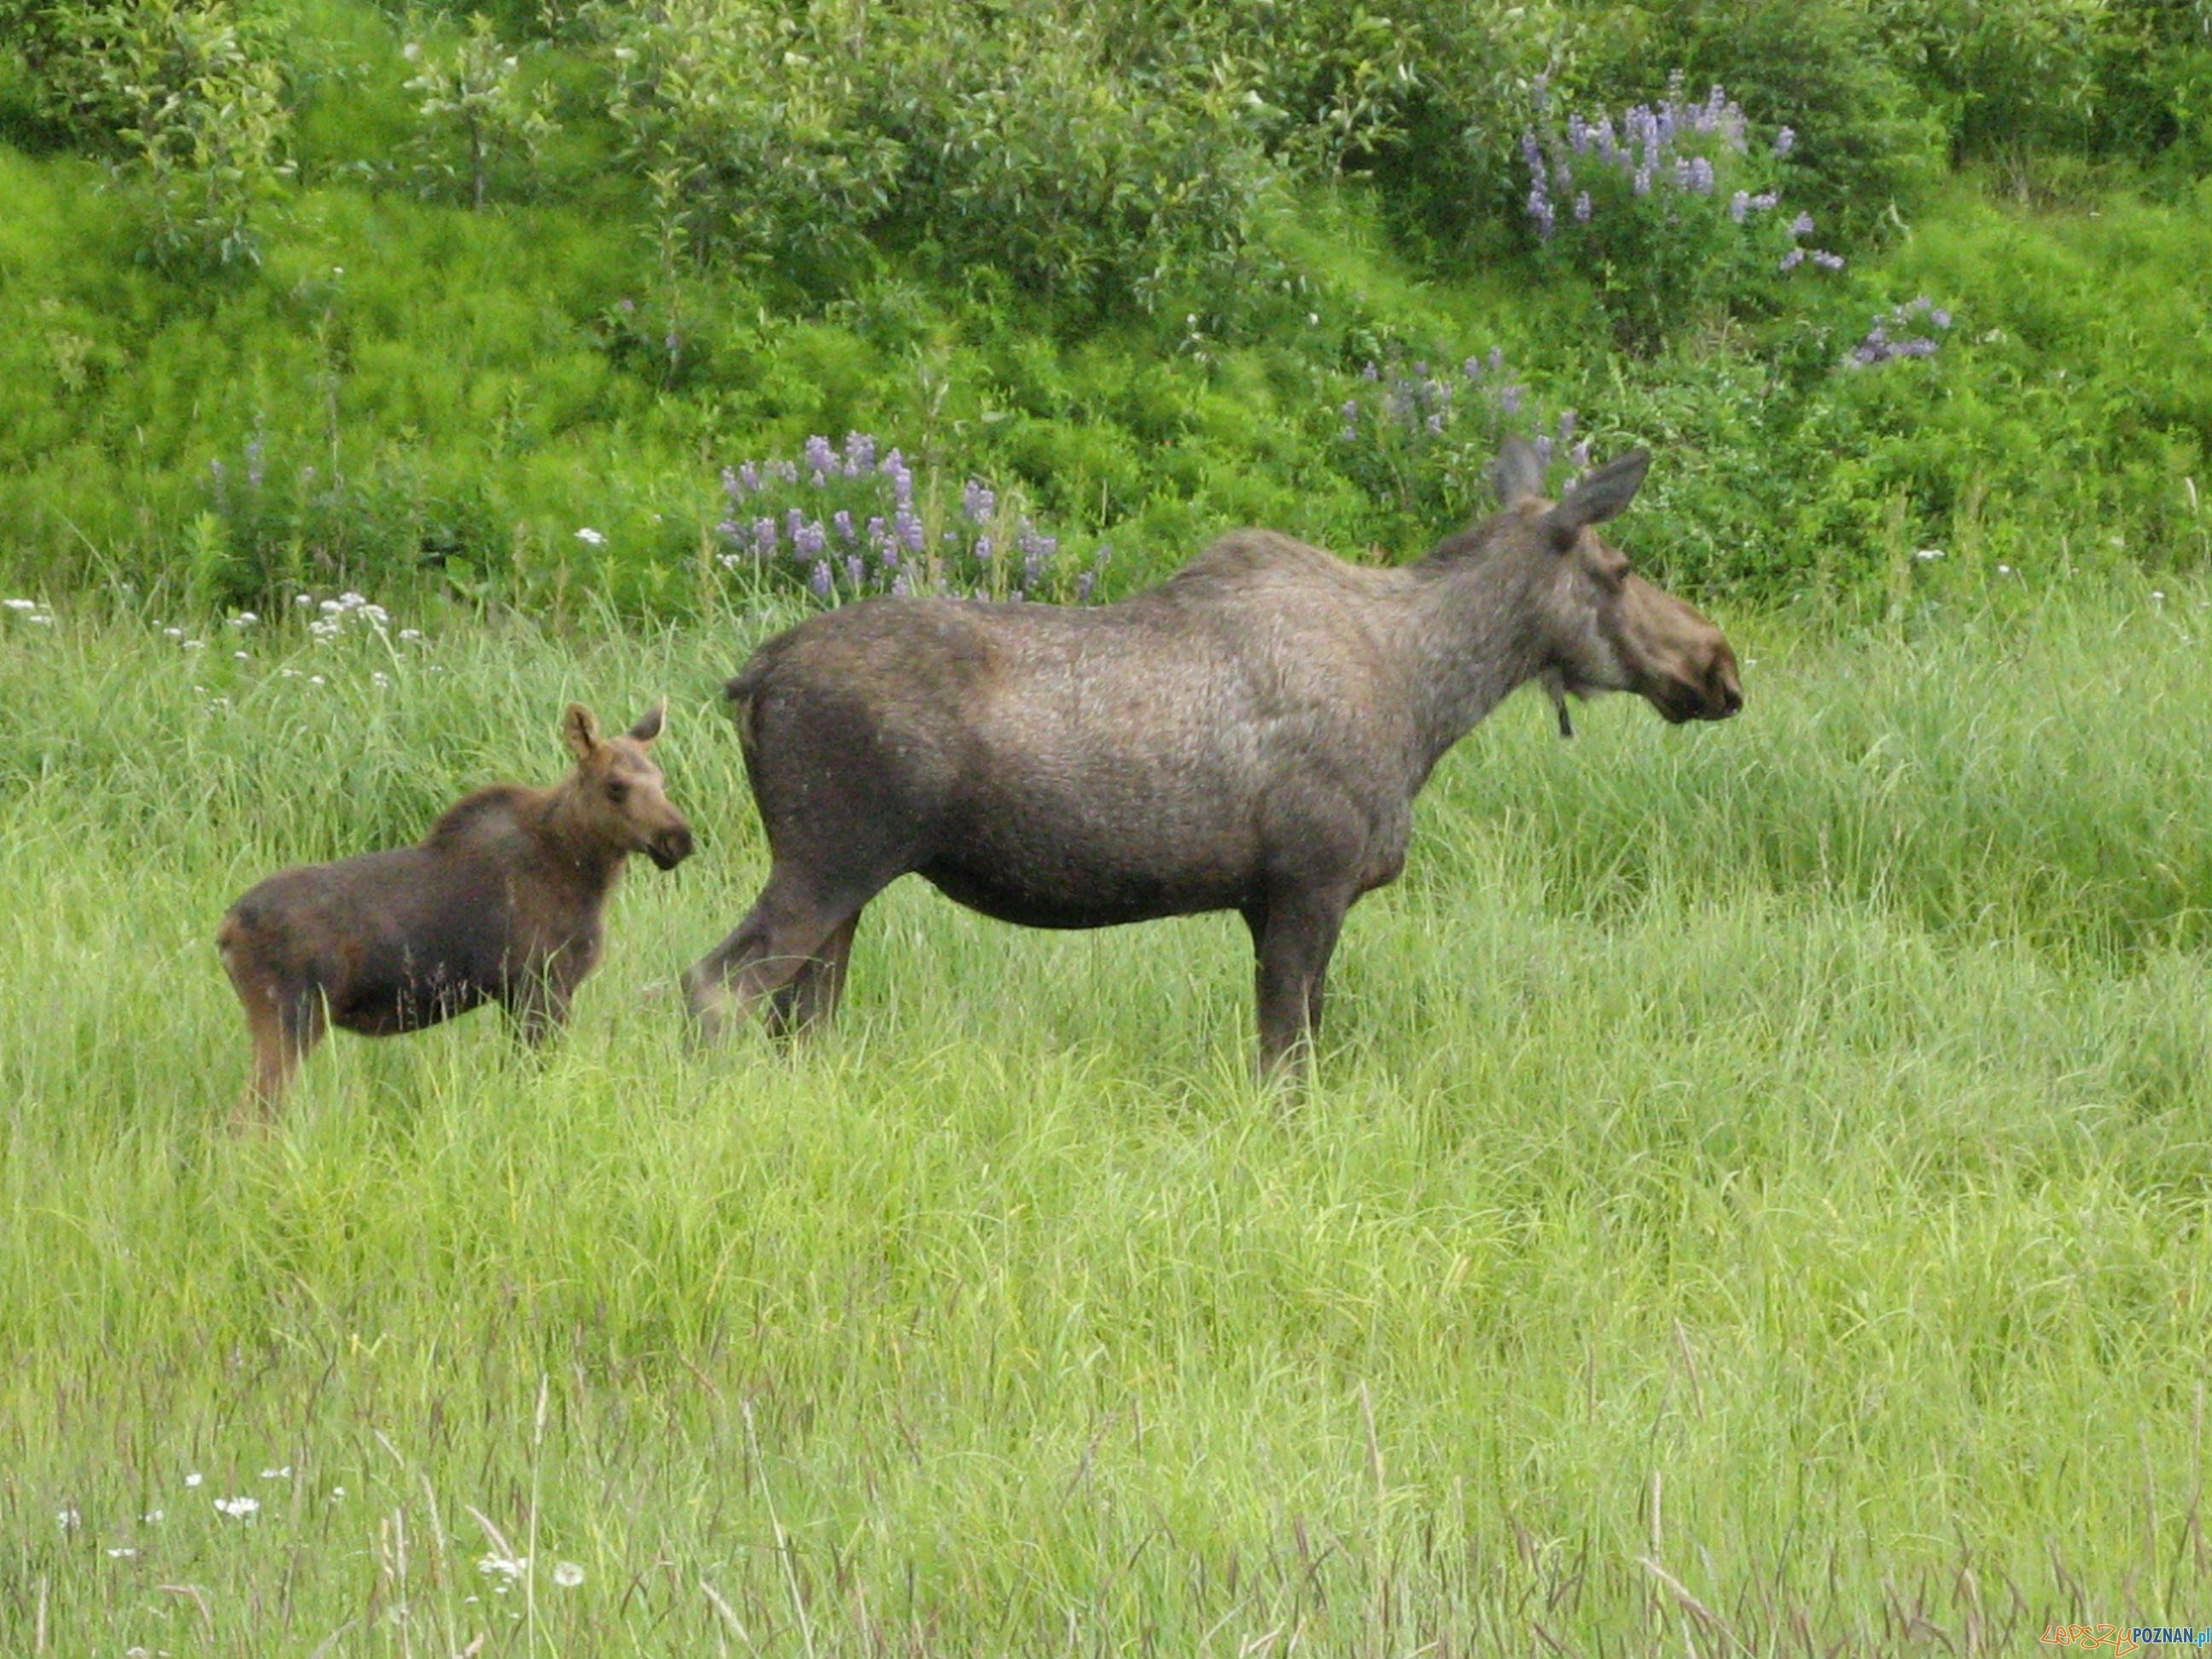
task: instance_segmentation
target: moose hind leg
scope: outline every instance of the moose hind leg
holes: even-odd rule
[[[853,927],[861,908],[883,884],[878,881],[858,893],[826,896],[778,865],[750,914],[729,936],[685,974],[686,995],[702,1040],[711,1042],[764,1000],[792,989],[775,1005],[781,1018],[801,1024],[833,1012],[842,988]],[[812,970],[809,983],[794,987],[793,982]]]
[[[834,1018],[842,999],[860,912],[856,911],[831,929],[814,954],[802,964],[796,974],[771,997],[769,1020],[770,1029],[779,1036],[794,1036],[826,1026]]]

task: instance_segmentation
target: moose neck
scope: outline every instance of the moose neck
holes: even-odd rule
[[[544,859],[554,872],[587,890],[603,894],[612,886],[620,873],[626,854],[594,830],[585,811],[580,787],[571,779],[546,792],[537,823],[538,837]]]
[[[1408,570],[1415,579],[1410,607],[1411,684],[1424,773],[1518,686],[1540,673],[1545,665],[1540,632],[1540,600],[1536,572],[1507,549],[1486,550],[1480,529],[1449,539]]]

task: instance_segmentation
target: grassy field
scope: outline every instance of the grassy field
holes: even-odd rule
[[[1750,702],[1734,724],[1674,732],[1624,700],[1591,708],[1571,745],[1526,693],[1455,753],[1425,798],[1407,876],[1348,925],[1316,1086],[1287,1097],[1252,1085],[1249,945],[1233,917],[1062,937],[999,927],[904,883],[863,924],[848,1024],[793,1057],[753,1036],[690,1057],[673,975],[741,916],[765,861],[715,688],[767,624],[753,617],[658,635],[430,618],[419,639],[348,616],[328,641],[283,623],[9,610],[0,629],[0,1652],[64,1655],[1211,1655],[2021,1653],[2051,1623],[2177,1624],[2212,1616],[2212,1558],[2201,1529],[2212,1224],[2212,590],[2038,595],[1960,572],[1893,629],[1837,637],[1776,617],[1731,617]],[[623,721],[669,692],[665,763],[703,848],[673,876],[640,865],[616,902],[610,955],[556,1050],[523,1057],[486,1014],[398,1043],[332,1039],[271,1136],[228,1132],[247,1046],[210,939],[226,903],[275,866],[411,839],[448,799],[491,777],[551,778],[566,699]]]

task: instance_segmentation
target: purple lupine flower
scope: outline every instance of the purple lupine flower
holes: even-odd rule
[[[1746,222],[1751,199],[1747,192],[1740,190],[1734,192],[1730,200],[1729,211],[1731,221],[1739,226]]]
[[[857,477],[872,469],[875,459],[876,441],[873,436],[849,430],[844,442],[844,474],[848,477]]]
[[[813,566],[810,574],[808,586],[816,597],[827,599],[830,596],[832,589],[832,578],[830,565],[825,562],[817,561]]]
[[[1559,419],[1559,437],[1561,443],[1571,441],[1577,425],[1577,411],[1571,408],[1562,410]]]
[[[1692,159],[1690,164],[1687,181],[1691,189],[1698,194],[1711,194],[1716,184],[1715,172],[1711,161],[1705,156],[1698,156]]]
[[[260,432],[256,432],[246,445],[246,477],[249,489],[260,489],[264,478],[264,439]]]
[[[787,510],[785,518],[785,532],[795,543],[805,521],[805,516],[802,510],[795,507]]]
[[[1950,326],[1952,319],[1951,313],[1945,308],[1938,307],[1929,312],[1929,319],[1936,327],[1947,329]]]
[[[1370,383],[1377,381],[1380,377],[1380,372],[1377,365],[1370,360],[1364,365],[1361,372],[1362,379]]]
[[[1587,224],[1592,217],[1593,209],[1592,198],[1587,191],[1577,192],[1573,204],[1573,216],[1577,222]]]
[[[1814,228],[1814,222],[1809,213],[1801,211],[1791,222],[1790,230],[1793,236],[1801,238],[1812,234]]]
[[[1358,405],[1356,399],[1347,399],[1341,406],[1340,412],[1343,422],[1340,434],[1340,439],[1347,441],[1355,439],[1358,434]]]
[[[893,529],[899,540],[910,553],[922,552],[926,545],[926,532],[921,520],[908,506],[902,503],[896,509]]]
[[[1778,267],[1780,270],[1786,272],[1795,269],[1806,258],[1806,251],[1800,247],[1793,247],[1781,257]]]
[[[720,473],[721,486],[726,495],[733,506],[742,499],[744,492],[738,475],[734,470],[726,466]]]
[[[1095,574],[1091,571],[1085,571],[1079,575],[1076,588],[1076,600],[1079,605],[1088,604],[1091,599],[1095,583]]]
[[[866,528],[866,539],[872,546],[881,546],[890,540],[887,522],[881,515],[872,515],[868,519]]]
[[[793,532],[794,556],[804,558],[814,558],[823,553],[827,544],[827,535],[823,526],[818,521],[806,521]]]
[[[1899,343],[1896,349],[1899,356],[1923,358],[1934,356],[1939,349],[1939,343],[1930,337],[1916,337]]]
[[[1547,469],[1551,462],[1553,447],[1553,441],[1549,435],[1540,434],[1534,438],[1533,446],[1541,465]]]
[[[741,465],[738,473],[738,482],[747,494],[757,494],[762,487],[762,480],[758,467],[751,460]]]
[[[799,481],[799,472],[797,464],[788,459],[781,459],[770,464],[770,471],[779,481],[787,483],[795,483]]]
[[[1748,204],[1753,211],[1764,211],[1771,210],[1778,204],[1779,197],[1778,192],[1768,191],[1752,196]]]
[[[221,490],[226,480],[226,466],[220,458],[210,459],[210,471],[211,483],[217,491]]]
[[[1445,423],[1443,416],[1440,413],[1432,413],[1427,416],[1425,423],[1426,431],[1430,435],[1440,437],[1443,434]]]
[[[995,493],[975,479],[969,479],[963,489],[963,509],[970,522],[980,526],[988,521],[995,508],[996,501]]]
[[[1483,372],[1481,359],[1476,356],[1469,356],[1462,365],[1462,371],[1467,379],[1471,381],[1479,380]]]
[[[1523,395],[1523,388],[1518,386],[1507,386],[1500,390],[1498,396],[1500,407],[1503,412],[1509,416],[1519,414]]]
[[[1567,124],[1567,137],[1570,149],[1577,155],[1587,153],[1592,138],[1592,130],[1579,113],[1570,113]]]
[[[819,434],[807,437],[804,449],[805,466],[817,475],[829,472],[836,466],[837,457],[829,441]]]
[[[1572,467],[1578,472],[1587,470],[1590,463],[1590,454],[1588,441],[1577,441],[1570,450],[1570,461]]]
[[[752,529],[755,549],[757,556],[765,559],[773,556],[777,550],[779,538],[775,519],[763,515],[754,520]]]
[[[1650,194],[1652,182],[1652,174],[1649,167],[1638,168],[1633,176],[1632,188],[1635,194],[1640,197]]]
[[[849,544],[854,542],[855,537],[852,514],[848,510],[840,509],[832,517],[831,524],[841,540]]]
[[[1773,141],[1772,154],[1778,160],[1788,157],[1795,148],[1797,136],[1792,128],[1785,125],[1778,130]]]
[[[864,560],[859,555],[848,555],[845,561],[845,570],[848,585],[857,591],[864,586],[866,572]]]
[[[894,574],[890,589],[891,593],[897,596],[907,596],[911,591],[908,577],[905,572],[902,570]]]
[[[1844,268],[1847,262],[1844,257],[1826,250],[1815,250],[1809,256],[1816,265],[1829,270],[1839,270]]]
[[[1540,239],[1548,240],[1553,234],[1555,224],[1555,212],[1540,183],[1530,190],[1527,204],[1529,215],[1535,223]]]
[[[994,556],[994,549],[992,538],[987,534],[976,536],[972,549],[973,556],[979,562],[988,563]]]

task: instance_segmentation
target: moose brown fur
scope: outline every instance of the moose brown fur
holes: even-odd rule
[[[1360,567],[1264,530],[1231,533],[1165,583],[1118,604],[1086,610],[921,598],[872,599],[817,617],[766,641],[727,689],[772,857],[766,885],[744,922],[686,975],[690,1002],[707,1036],[764,1000],[778,1029],[804,1025],[835,1012],[861,908],[902,872],[917,872],[954,900],[992,916],[1034,927],[1088,927],[1225,908],[1241,912],[1255,940],[1261,1069],[1299,1066],[1321,1017],[1325,973],[1348,906],[1401,872],[1414,799],[1438,759],[1516,685],[1542,682],[1567,725],[1565,696],[1620,690],[1640,694],[1669,721],[1726,719],[1742,703],[1736,661],[1721,631],[1694,609],[1641,579],[1593,527],[1627,507],[1649,464],[1641,450],[1599,468],[1556,505],[1540,498],[1542,462],[1518,441],[1504,449],[1492,474],[1503,509],[1405,568]]]
[[[574,991],[597,963],[602,940],[602,908],[629,853],[641,851],[667,870],[692,852],[691,830],[665,793],[663,775],[648,751],[665,725],[665,699],[624,734],[604,739],[591,712],[578,704],[567,708],[562,732],[577,763],[571,775],[550,790],[499,784],[471,793],[445,811],[420,845],[283,871],[252,888],[228,912],[217,939],[224,963],[245,1008],[254,1048],[254,1071],[240,1116],[274,1112],[300,1063],[331,1024],[371,1036],[414,1031],[493,1000],[501,1004],[527,1041],[541,1041],[563,1021]]]

